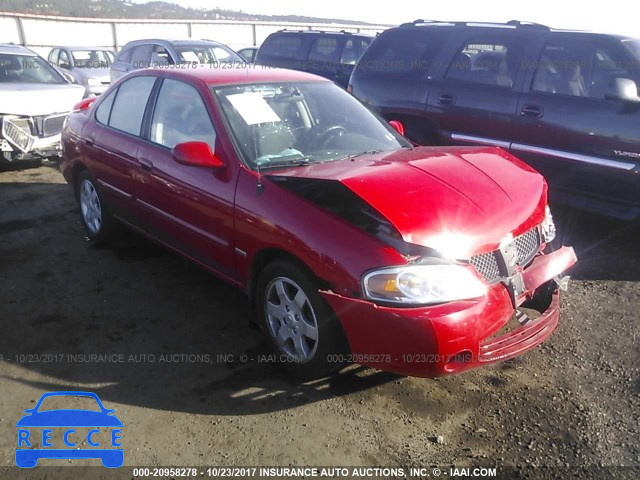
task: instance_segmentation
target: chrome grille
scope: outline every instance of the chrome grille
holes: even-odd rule
[[[483,277],[490,283],[500,278],[500,271],[495,252],[482,253],[471,258],[470,262]]]
[[[514,239],[513,242],[517,252],[517,265],[525,267],[538,252],[540,247],[541,241],[537,226]],[[470,262],[476,269],[489,283],[493,283],[506,274],[501,273],[500,265],[498,255],[501,255],[500,250],[493,251],[477,255],[471,258]]]
[[[50,136],[55,135],[61,132],[63,127],[64,121],[67,116],[67,114],[62,115],[46,117],[43,122],[43,136],[47,137]]]
[[[519,236],[514,239],[514,243],[517,251],[517,261],[518,265],[523,266],[527,265],[532,258],[533,258],[538,251],[540,246],[540,238],[537,227],[530,230]]]
[[[26,152],[30,150],[33,143],[33,138],[29,133],[13,123],[12,121],[5,119],[2,123],[2,136],[8,140],[12,144],[24,152]]]

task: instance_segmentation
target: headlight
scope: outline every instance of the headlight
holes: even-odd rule
[[[546,244],[550,242],[555,238],[556,234],[556,229],[550,209],[547,204],[545,211],[545,218],[541,226],[543,236]]]
[[[366,274],[363,279],[364,292],[367,298],[371,300],[409,305],[424,305],[441,303],[484,296],[486,292],[486,286],[470,269],[454,264],[437,264],[433,265],[411,265],[382,269]]]
[[[101,81],[99,79],[93,78],[86,78],[85,81],[87,86],[99,86],[101,85]]]

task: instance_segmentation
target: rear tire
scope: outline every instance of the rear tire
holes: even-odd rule
[[[258,280],[256,298],[257,304],[258,320],[267,335],[280,364],[297,377],[308,380],[323,377],[336,372],[345,365],[349,350],[347,341],[340,322],[335,313],[319,294],[311,275],[298,266],[288,262],[277,261],[265,267]]]
[[[88,238],[95,243],[105,243],[114,238],[117,231],[117,224],[115,219],[111,215],[107,206],[98,190],[97,183],[87,170],[83,170],[78,176],[76,180],[76,197],[79,205],[83,227]]]

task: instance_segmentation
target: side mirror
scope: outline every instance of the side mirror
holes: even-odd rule
[[[405,134],[405,130],[404,126],[400,121],[396,120],[392,120],[388,121],[389,125],[401,135],[404,136]]]
[[[633,80],[626,78],[614,78],[609,81],[604,95],[605,99],[612,100],[619,100],[633,102],[640,102],[640,98],[638,95],[638,89],[637,85]]]
[[[67,72],[62,71],[60,72],[63,77],[68,83],[75,84],[77,83],[75,79],[71,74]]]
[[[221,168],[224,164],[211,150],[210,146],[205,142],[193,141],[177,144],[172,150],[172,156],[177,163],[193,166],[211,168]]]
[[[71,67],[69,63],[67,62],[62,61],[59,63],[59,67],[65,69],[70,69]]]

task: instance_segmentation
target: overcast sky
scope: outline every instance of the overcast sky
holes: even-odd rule
[[[640,2],[636,0],[615,0],[597,1],[580,0],[570,2],[566,0],[536,0],[530,1],[512,0],[434,1],[403,0],[398,2],[378,1],[314,0],[310,1],[294,0],[166,0],[180,5],[198,8],[206,8],[218,7],[233,10],[241,10],[248,13],[275,14],[295,14],[311,16],[339,18],[347,20],[359,20],[375,23],[395,24],[419,18],[445,20],[497,21],[501,22],[516,19],[541,23],[557,28],[585,29],[608,33],[617,33],[640,37],[638,22],[640,18]]]

